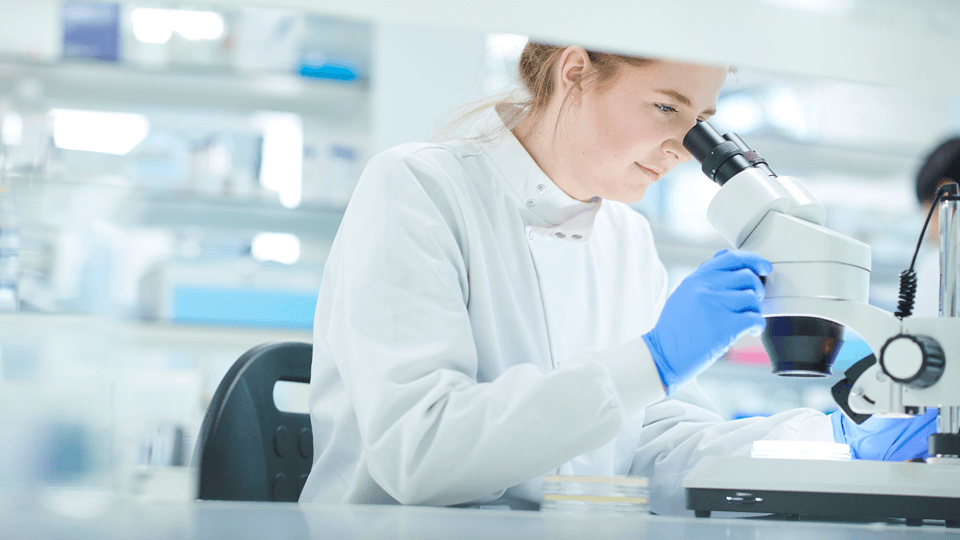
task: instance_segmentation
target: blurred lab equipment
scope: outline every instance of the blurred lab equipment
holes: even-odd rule
[[[121,7],[120,3],[80,1],[66,1],[63,5],[63,53],[66,58],[115,62],[120,58],[120,29]]]
[[[769,320],[763,341],[776,373],[787,376],[817,377],[829,374],[843,326],[856,331],[869,345],[872,353],[853,366],[833,389],[835,399],[852,421],[861,424],[871,415],[908,418],[939,408],[937,432],[930,436],[928,462],[765,460],[742,457],[708,458],[699,463],[684,480],[688,507],[699,516],[709,516],[711,511],[741,511],[857,517],[899,517],[919,525],[923,519],[943,519],[950,527],[960,527],[960,433],[960,370],[951,369],[948,360],[960,361],[960,296],[960,201],[955,184],[940,192],[941,318],[910,318],[913,299],[909,272],[905,272],[901,300],[896,316],[867,303],[871,251],[867,245],[824,228],[825,212],[818,202],[795,178],[777,176],[762,157],[733,133],[722,136],[705,122],[700,122],[685,136],[684,145],[702,165],[703,173],[722,186],[708,208],[708,218],[724,238],[736,248],[752,251],[768,259],[774,268],[765,279],[764,315]]]
[[[313,462],[313,438],[309,415],[280,411],[274,402],[274,386],[279,381],[309,383],[313,347],[309,343],[283,342],[262,344],[244,353],[225,375],[211,401],[199,433],[193,461],[199,472],[198,498],[208,500],[263,501],[297,501]]]
[[[20,242],[19,229],[19,217],[14,198],[8,186],[0,185],[0,311],[16,311],[19,307]]]
[[[163,262],[144,275],[140,286],[144,317],[150,320],[169,321],[181,324],[232,325],[308,329],[312,327],[320,276],[314,268],[298,268],[274,262],[259,262],[248,259],[226,258],[210,260],[172,260]]]

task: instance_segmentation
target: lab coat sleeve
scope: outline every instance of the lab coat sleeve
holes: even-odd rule
[[[749,455],[753,442],[759,440],[800,440],[824,442],[834,442],[829,418],[819,411],[800,408],[765,417],[757,417],[725,421],[714,411],[714,407],[693,379],[680,386],[673,396],[646,408],[640,444],[634,458],[630,474],[648,477],[651,481],[651,510],[660,514],[687,514],[682,486],[683,478],[702,458],[713,456]]]
[[[450,505],[488,498],[528,479],[547,472],[615,437],[627,415],[662,397],[662,389],[647,392],[626,386],[616,378],[642,379],[654,366],[630,361],[630,347],[640,351],[638,342],[604,354],[586,352],[546,374],[530,362],[509,368],[492,382],[477,383],[478,360],[468,313],[469,279],[464,254],[468,250],[456,188],[440,169],[414,152],[395,152],[374,158],[365,170],[347,210],[325,270],[320,304],[329,303],[329,317],[318,315],[315,339],[325,339],[353,404],[370,475],[391,497],[404,504]]]

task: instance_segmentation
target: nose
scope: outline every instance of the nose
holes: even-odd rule
[[[682,137],[679,138],[673,137],[664,142],[663,149],[668,155],[672,155],[677,161],[685,163],[692,159],[692,154],[682,145]]]

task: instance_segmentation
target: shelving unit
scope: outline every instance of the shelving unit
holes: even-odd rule
[[[0,57],[0,93],[12,93],[15,80],[29,78],[41,83],[46,97],[52,101],[78,107],[88,106],[100,110],[123,110],[148,103],[151,108],[175,107],[221,109],[243,112],[278,110],[307,115],[322,115],[332,120],[367,121],[369,112],[368,89],[364,82],[349,83],[304,78],[296,75],[278,72],[240,72],[222,69],[205,69],[178,67],[170,70],[148,69],[122,64],[96,63],[43,63]]]
[[[137,344],[146,347],[169,347],[173,346],[210,348],[224,351],[243,350],[265,342],[278,341],[297,341],[312,342],[312,331],[302,330],[218,326],[185,325],[157,322],[141,322],[93,315],[17,313],[0,313],[0,337],[13,341],[24,340],[36,341],[53,340],[60,334],[74,334],[91,336],[97,339],[107,339],[126,344]]]
[[[330,206],[305,204],[293,209],[284,208],[278,203],[224,199],[183,194],[150,193],[134,197],[119,212],[117,219],[121,222],[135,222],[145,226],[171,226],[186,223],[202,227],[217,227],[241,230],[257,230],[303,234],[312,234],[332,239],[342,219],[344,209]]]

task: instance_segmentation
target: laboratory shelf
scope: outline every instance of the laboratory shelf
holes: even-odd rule
[[[258,231],[285,232],[332,238],[340,224],[346,207],[307,200],[295,208],[286,208],[280,204],[275,192],[260,190],[244,196],[227,197],[188,190],[164,190],[138,187],[121,178],[111,177],[80,177],[76,175],[62,176],[38,174],[7,173],[0,178],[0,183],[9,185],[23,208],[41,208],[46,193],[43,188],[48,187],[62,195],[72,189],[80,190],[99,189],[107,197],[115,197],[116,204],[112,218],[117,224],[129,226],[155,226],[178,227],[190,225],[216,228]]]
[[[276,202],[253,199],[227,199],[210,196],[158,192],[140,194],[118,209],[117,220],[122,223],[134,223],[146,226],[172,226],[193,225],[208,227],[304,234],[333,238],[343,217],[343,208],[315,203],[305,203],[295,208],[286,208]]]
[[[45,314],[22,312],[0,313],[0,345],[9,340],[22,341],[33,340],[42,341],[64,335],[77,336],[96,336],[117,342],[170,347],[182,346],[221,347],[228,350],[249,348],[262,343],[274,341],[295,341],[312,342],[312,330],[261,328],[203,325],[188,325],[159,322],[148,322],[102,316],[66,314]]]
[[[282,72],[240,72],[222,68],[189,69],[185,67],[149,69],[125,64],[101,63],[57,63],[29,62],[22,59],[0,58],[0,93],[13,93],[19,80],[32,79],[41,84],[45,98],[59,106],[88,107],[102,109],[125,110],[147,104],[152,108],[171,107],[204,108],[254,112],[266,110],[288,111],[308,115],[322,115],[331,119],[354,119],[359,115],[365,117],[368,110],[368,89],[366,84],[310,79]]]

